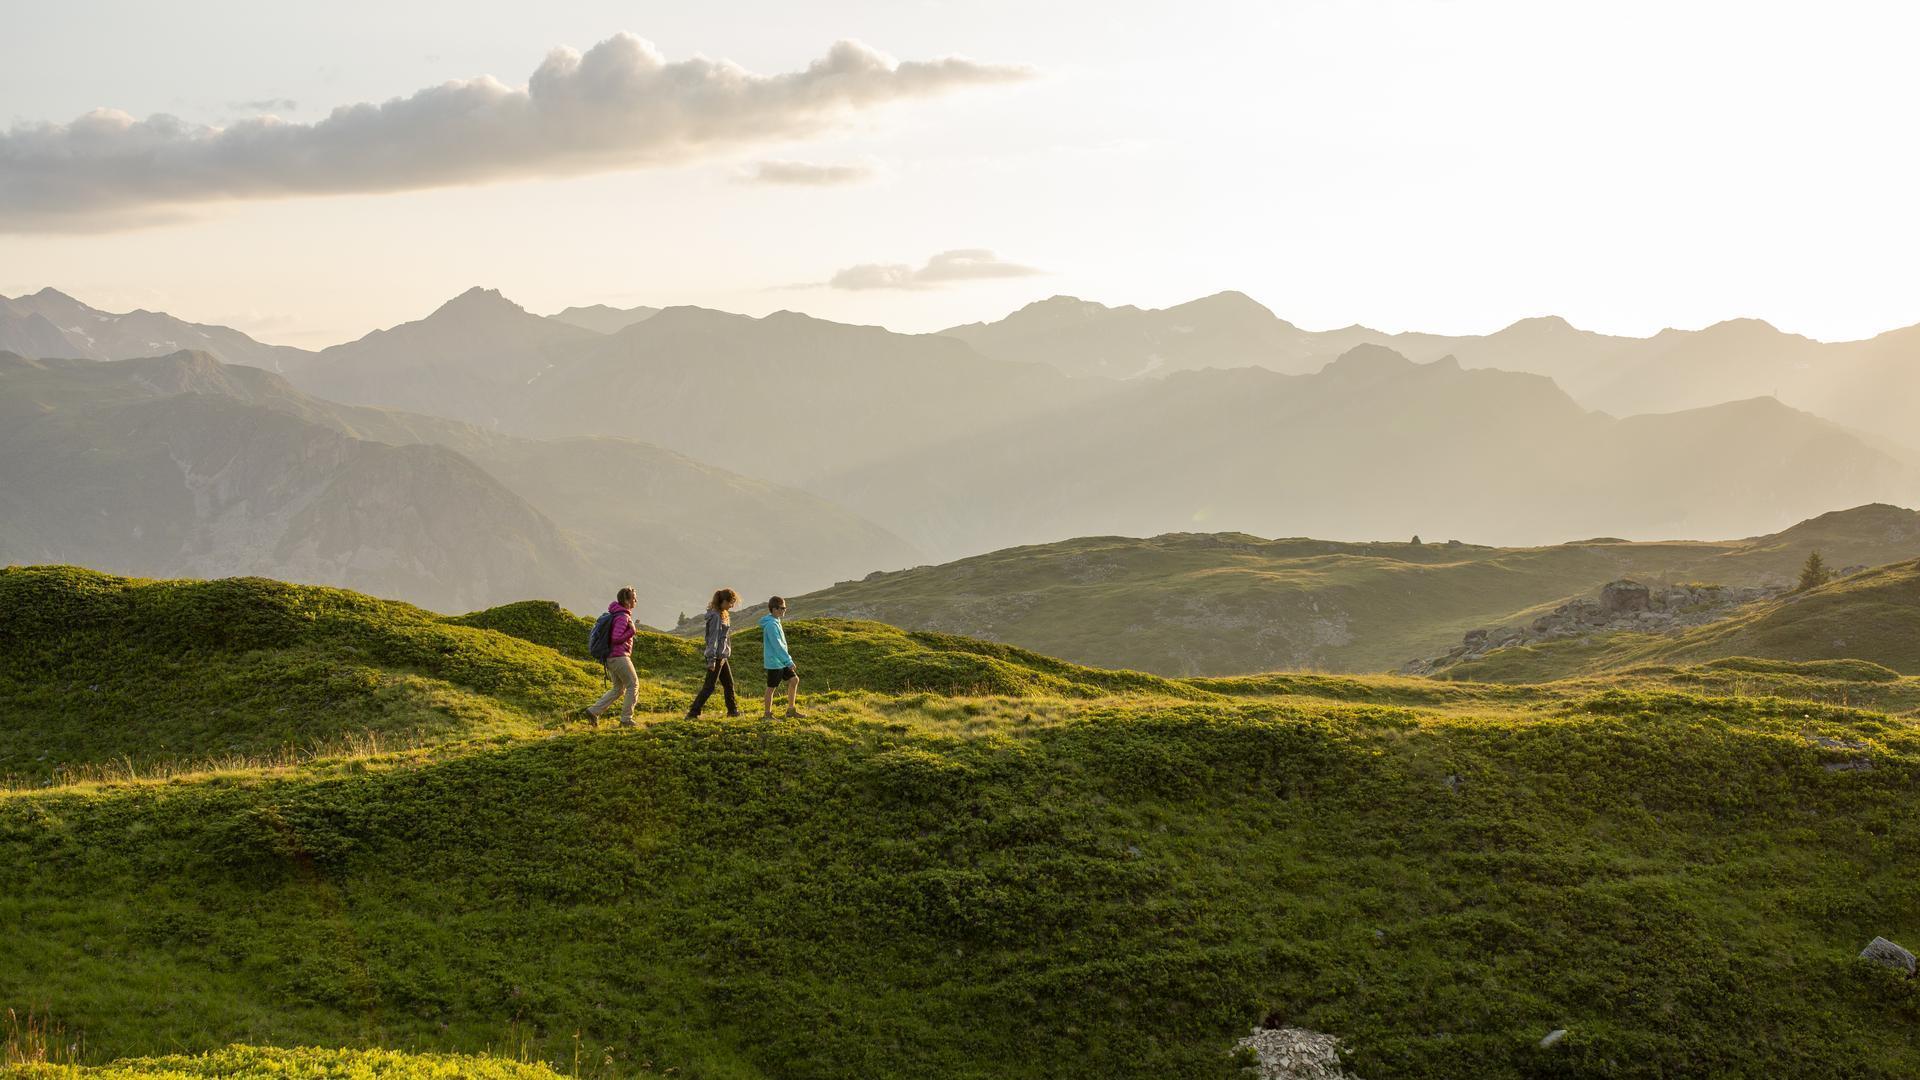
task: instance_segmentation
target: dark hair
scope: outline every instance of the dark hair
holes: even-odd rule
[[[767,605],[770,610],[783,610],[788,606],[785,600],[782,596],[775,595],[770,598]]]
[[[619,589],[616,595],[616,602],[624,606],[632,607],[636,601],[636,594],[634,589],[630,585]]]

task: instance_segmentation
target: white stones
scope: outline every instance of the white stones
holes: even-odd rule
[[[1342,1070],[1339,1057],[1340,1041],[1336,1036],[1295,1027],[1267,1028],[1255,1027],[1249,1036],[1239,1041],[1235,1048],[1251,1048],[1259,1061],[1253,1072],[1262,1080],[1358,1080]]]

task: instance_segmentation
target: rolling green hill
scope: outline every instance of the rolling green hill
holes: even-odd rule
[[[655,718],[635,732],[556,727],[552,711],[595,687],[590,667],[560,652],[581,626],[554,608],[525,603],[450,620],[353,594],[261,582],[145,583],[45,568],[5,574],[3,733],[61,766],[113,743],[176,762],[167,780],[94,780],[0,791],[0,1006],[41,1009],[87,1065],[137,1055],[214,1052],[214,1058],[128,1065],[107,1076],[205,1075],[234,1059],[237,1075],[536,1075],[530,1068],[219,1049],[234,1043],[468,1053],[504,1049],[567,1074],[731,1080],[873,1078],[1235,1077],[1232,1043],[1263,1020],[1338,1034],[1356,1075],[1374,1077],[1908,1076],[1920,1069],[1920,1045],[1888,1035],[1920,1019],[1917,982],[1854,958],[1873,936],[1920,941],[1920,887],[1899,855],[1919,843],[1920,718],[1806,700],[1726,696],[1688,671],[1535,688],[1312,674],[1182,683],[1080,668],[1003,646],[849,623],[795,623],[790,637],[810,686],[805,723]],[[464,701],[466,729],[420,748],[333,747],[272,767],[199,769],[170,733],[272,727],[276,700],[335,730],[393,721],[380,690],[324,693],[338,675],[396,679],[416,710]],[[666,677],[655,704],[681,707],[692,645],[650,635],[642,665]],[[1874,667],[1834,665],[1820,679],[1890,685]],[[1781,688],[1814,676],[1760,667],[1754,685]],[[89,712],[98,677],[121,705]]]
[[[547,601],[527,601],[451,618],[342,590],[253,579],[154,581],[116,577],[70,567],[0,568],[0,777],[43,783],[48,777],[164,773],[176,766],[325,757],[358,747],[396,750],[502,737],[530,737],[564,726],[605,688],[605,675],[584,653],[590,623]],[[1205,693],[1150,675],[1089,669],[1004,645],[841,620],[791,623],[790,638],[804,653],[808,690],[1084,698],[1136,692],[1190,699]],[[694,642],[641,629],[632,656],[643,677],[641,709],[665,713],[683,712],[703,671]],[[759,650],[758,630],[738,634],[743,687],[751,698]]]
[[[320,755],[354,743],[396,749],[479,737],[532,735],[599,694],[605,678],[594,665],[403,604],[338,590],[253,579],[169,582],[119,578],[65,566],[0,569],[0,776],[42,781],[48,776],[114,769],[137,773],[174,764]]]
[[[1546,547],[1505,549],[1452,543],[1345,543],[1299,539],[1266,540],[1242,534],[1172,534],[1146,539],[1096,537],[1010,549],[940,565],[877,575],[792,599],[795,615],[873,619],[901,626],[1001,640],[1087,664],[1131,667],[1167,675],[1222,675],[1282,669],[1383,670],[1444,650],[1471,629],[1513,621],[1522,614],[1620,578],[1746,584],[1791,581],[1810,550],[1820,549],[1833,565],[1875,565],[1920,555],[1920,513],[1883,504],[1822,515],[1776,534],[1734,541],[1637,543],[1602,539]]]
[[[1798,662],[1845,662],[1855,666],[1854,678],[1869,682],[1905,675],[1920,675],[1920,561],[1908,561],[1869,570],[1813,590],[1750,606],[1729,617],[1673,635],[1621,633],[1512,647],[1448,668],[1445,677],[1469,680],[1538,681],[1619,671],[1645,665],[1691,664],[1731,657]]]

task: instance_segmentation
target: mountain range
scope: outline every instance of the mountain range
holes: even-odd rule
[[[985,356],[986,338],[901,334],[781,312],[758,319],[689,307],[670,308],[607,335],[533,315],[493,291],[474,289],[422,320],[319,353],[289,376],[319,397],[447,415],[497,430],[542,438],[579,434],[634,436],[732,471],[804,487],[856,510],[941,559],[1080,534],[1150,535],[1199,525],[1268,535],[1377,536],[1422,532],[1532,544],[1606,532],[1632,537],[1741,535],[1781,527],[1839,504],[1920,500],[1920,469],[1903,449],[1764,398],[1621,419],[1587,408],[1546,377],[1439,360],[1419,364],[1381,345],[1358,344],[1308,373],[1285,375],[1257,367],[1187,370],[1140,380],[1071,373],[1024,354]],[[1229,328],[1188,337],[1199,344],[1247,337],[1260,324],[1250,300],[1227,293],[1172,316],[1188,326],[1214,319]],[[1166,320],[1140,311],[1129,322]]]
[[[1379,331],[1359,324],[1330,330],[1303,330],[1242,293],[1227,291],[1162,309],[1107,305],[1066,295],[1036,301],[998,320],[950,327],[937,335],[962,342],[981,358],[1045,365],[1067,375],[1126,380],[1213,368],[1260,367],[1286,374],[1311,374],[1359,344],[1383,345],[1422,364],[1451,356],[1466,368],[1494,368],[1550,376],[1583,406],[1617,415],[1680,411],[1763,395],[1911,448],[1910,402],[1920,398],[1920,325],[1855,341],[1823,342],[1782,331],[1759,319],[1734,318],[1697,330],[1667,329],[1646,338],[1582,331],[1556,315],[1527,318],[1485,335]],[[510,413],[486,396],[474,401],[466,384],[530,379],[592,338],[569,334],[555,325],[606,338],[657,316],[656,307],[574,306],[542,319],[479,287],[443,306],[442,313],[463,317],[413,321],[325,351],[326,364],[306,350],[263,344],[238,331],[142,310],[119,314],[97,310],[49,287],[33,294],[0,299],[0,348],[33,357],[133,358],[186,348],[206,351],[224,362],[250,364],[290,373],[306,368],[315,393],[355,395],[420,409],[433,402],[435,384],[464,420],[503,422]],[[395,385],[370,396],[359,386],[394,354],[420,352],[395,367]]]
[[[1070,379],[1045,365],[990,360],[958,340],[835,323],[783,310],[759,319],[692,307],[670,307],[608,335],[533,314],[494,291],[475,288],[424,318],[310,355],[287,371],[291,381],[320,398],[442,415],[496,430],[543,438],[576,435],[631,435],[720,466],[779,482],[797,482],[950,439],[981,426],[1031,416],[1100,394],[1102,382]]]
[[[938,560],[1082,535],[1148,535],[1195,529],[1352,538],[1422,534],[1510,544],[1550,543],[1587,535],[1716,537],[1770,532],[1839,504],[1920,501],[1920,458],[1897,438],[1910,364],[1903,330],[1863,343],[1826,346],[1747,321],[1641,339],[1589,334],[1554,318],[1527,320],[1485,338],[1298,329],[1237,292],[1153,312],[1055,297],[998,322],[905,335],[782,311],[758,319],[699,308],[576,308],[542,318],[490,289],[472,288],[422,318],[314,353],[262,345],[233,331],[168,320],[225,349],[209,354],[272,368],[314,399],[448,418],[503,437],[634,439],[743,478],[796,487],[854,512]],[[1687,386],[1747,385],[1762,371],[1796,370],[1841,356],[1873,377],[1844,378],[1821,392],[1836,410],[1876,421],[1874,431],[1853,429],[1765,394],[1717,399],[1682,410],[1620,414],[1595,407],[1592,398],[1712,398]],[[7,339],[58,347],[71,326],[125,322],[46,290],[5,303]],[[844,560],[799,576],[806,581],[898,565],[884,561],[846,569]],[[766,529],[767,508],[741,503],[739,520]]]
[[[187,322],[167,314],[141,309],[118,314],[96,309],[50,287],[28,295],[11,298],[0,297],[0,350],[32,358],[79,358],[117,360],[160,355],[183,350],[202,351],[222,361],[278,370],[307,356],[306,350],[262,343],[237,330],[223,326]]]
[[[930,552],[948,558],[1052,538],[1092,535],[1146,536],[1198,528],[1273,536],[1434,537],[1540,545],[1593,534],[1634,538],[1735,536],[1776,529],[1842,504],[1920,502],[1920,469],[1909,459],[1828,421],[1763,398],[1676,413],[1617,418],[1583,408],[1545,377],[1488,369],[1466,370],[1449,359],[1418,365],[1381,346],[1358,346],[1313,375],[1284,375],[1257,368],[1186,372],[1124,387],[1095,400],[972,432],[921,451],[900,453],[820,482],[815,489],[877,519]]]
[[[1361,343],[1386,346],[1420,363],[1452,356],[1464,367],[1502,369],[1550,376],[1583,405],[1618,415],[1685,410],[1768,395],[1807,411],[1912,447],[1911,403],[1920,399],[1920,325],[1895,329],[1866,340],[1825,343],[1779,330],[1760,319],[1726,320],[1699,330],[1666,329],[1648,338],[1601,334],[1576,328],[1559,316],[1530,317],[1487,335],[1445,335],[1416,332],[1389,333],[1357,325],[1326,331],[1304,331],[1239,292],[1226,292],[1165,309],[1115,308],[1065,295],[1038,301],[996,322],[967,324],[941,332],[968,342],[989,356],[1044,361],[1070,373],[1136,377],[1205,368],[1259,367],[1288,374],[1310,373]]]
[[[141,575],[262,575],[371,588],[439,610],[466,610],[518,596],[549,596],[590,611],[624,582],[640,590],[642,618],[668,622],[725,582],[753,592],[792,591],[872,568],[914,562],[916,552],[886,531],[812,495],[731,473],[635,440],[602,437],[549,441],[526,440],[435,417],[337,404],[305,394],[279,375],[187,352],[132,361],[34,360],[0,353],[0,457],[8,466],[0,475],[0,561],[75,562]]]

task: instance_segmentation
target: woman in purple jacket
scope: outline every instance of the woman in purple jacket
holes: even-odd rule
[[[596,724],[603,712],[624,692],[625,698],[620,726],[633,728],[637,694],[637,674],[631,659],[632,646],[635,633],[631,615],[637,598],[632,587],[623,587],[618,591],[616,599],[607,609],[612,619],[610,630],[610,650],[605,666],[613,685],[593,706],[586,708],[586,716]]]

